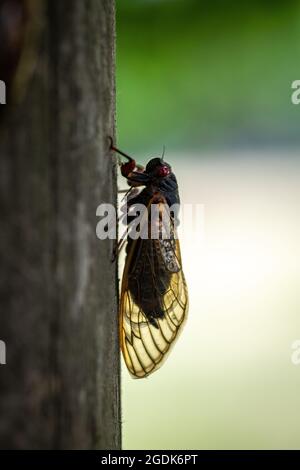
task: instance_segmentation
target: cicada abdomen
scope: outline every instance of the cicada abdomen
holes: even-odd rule
[[[112,146],[112,148],[126,157],[129,161],[121,169],[122,175],[126,177],[130,187],[143,187],[137,195],[128,198],[127,206],[129,230],[127,238],[126,257],[121,289],[119,318],[121,346],[125,362],[132,376],[136,378],[143,378],[158,369],[163,363],[180,332],[187,315],[188,307],[188,294],[182,266],[179,242],[176,232],[176,215],[174,211],[174,207],[178,209],[179,203],[178,184],[170,166],[161,158],[155,158],[149,161],[145,169],[140,166],[136,166],[135,161],[122,152]],[[131,214],[131,208],[138,204],[146,209],[139,223],[140,232],[143,236],[131,238],[130,225],[135,219]],[[153,217],[153,208],[158,217]]]

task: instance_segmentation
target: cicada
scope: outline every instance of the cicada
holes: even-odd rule
[[[188,293],[182,265],[179,242],[176,229],[176,214],[169,208],[178,207],[180,202],[177,181],[170,165],[162,158],[152,158],[147,164],[145,168],[137,164],[133,158],[111,145],[112,149],[127,159],[125,163],[119,161],[122,175],[130,186],[126,201],[126,208],[127,222],[130,226],[134,218],[131,214],[131,209],[138,204],[146,208],[145,213],[139,224],[140,232],[149,236],[132,238],[129,230],[126,239],[126,256],[121,288],[119,312],[119,327],[121,348],[125,362],[130,373],[135,378],[142,378],[147,376],[158,369],[166,358],[181,330],[186,319],[188,310]],[[153,228],[153,218],[151,214],[154,206],[159,216],[155,221],[156,225],[156,236],[152,238]],[[166,219],[168,223],[168,231],[163,227]]]

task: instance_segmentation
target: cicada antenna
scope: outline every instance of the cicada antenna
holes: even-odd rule
[[[161,158],[163,160],[164,159],[165,151],[165,145],[163,145],[163,150]]]

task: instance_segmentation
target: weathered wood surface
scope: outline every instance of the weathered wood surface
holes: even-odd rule
[[[116,202],[116,186],[115,165],[109,149],[108,135],[114,135],[115,92],[114,85],[114,61],[115,23],[114,0],[39,0],[43,7],[41,29],[35,47],[39,58],[22,102],[17,105],[7,104],[0,123],[0,176],[1,208],[0,255],[1,259],[0,284],[1,307],[0,322],[0,339],[6,342],[7,365],[0,365],[0,448],[55,448],[120,448],[120,376],[117,316],[116,264],[111,263],[112,241],[99,241],[96,237],[96,207],[102,202]]]

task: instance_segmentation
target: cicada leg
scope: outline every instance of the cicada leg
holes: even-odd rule
[[[114,262],[121,252],[124,247],[127,240],[127,238],[126,236],[128,232],[128,228],[126,228],[126,229],[122,236],[119,240],[115,245],[115,247],[114,247],[111,261]]]

